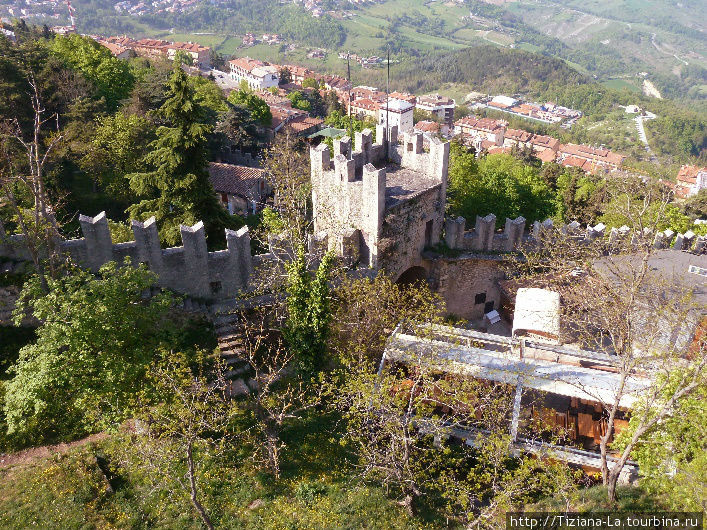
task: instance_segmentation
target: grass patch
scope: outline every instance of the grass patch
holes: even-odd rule
[[[202,501],[218,528],[264,529],[278,528],[309,529],[392,529],[439,528],[445,525],[441,518],[430,523],[408,517],[400,506],[387,497],[381,488],[364,484],[354,475],[338,440],[336,417],[319,413],[287,432],[288,453],[284,462],[282,479],[276,482],[251,467],[245,453],[236,448],[231,461],[224,464],[208,463],[200,468],[199,481],[204,493]],[[26,463],[11,469],[0,470],[0,527],[6,529],[22,529],[30,527],[71,529],[103,527],[128,528],[166,528],[197,529],[201,527],[185,493],[177,487],[170,491],[153,490],[144,466],[132,467],[119,463],[121,434],[100,442],[77,447],[64,454]],[[106,483],[95,461],[96,454],[105,456],[115,476],[111,482],[115,490],[113,494],[106,492]]]

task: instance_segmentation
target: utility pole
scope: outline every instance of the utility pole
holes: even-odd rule
[[[386,93],[386,115],[385,138],[379,140],[386,146],[385,150],[386,156],[386,162],[389,162],[389,147],[387,144],[390,137],[389,130],[389,104],[390,64],[390,48],[388,45],[387,56],[387,70]]]
[[[351,100],[352,94],[351,90],[352,86],[351,78],[350,57],[350,52],[347,51],[347,81],[349,85],[348,96],[348,105],[347,109],[348,123],[348,132],[350,141],[352,145],[352,152],[355,147],[354,144],[354,138],[352,121],[351,114]]]

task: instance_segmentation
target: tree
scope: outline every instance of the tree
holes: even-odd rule
[[[191,504],[205,526],[212,530],[214,526],[208,512],[202,501],[203,495],[199,485],[199,464],[202,459],[215,459],[227,451],[234,438],[232,428],[234,408],[228,397],[228,385],[223,367],[219,364],[209,370],[203,358],[191,369],[189,360],[184,354],[164,351],[159,357],[164,361],[152,365],[149,376],[151,382],[150,391],[142,396],[143,413],[139,417],[138,435],[130,441],[131,445],[137,441],[137,447],[130,447],[129,452],[140,451],[140,465],[148,468],[155,475],[153,479],[158,487],[163,487],[175,479],[182,491],[188,494]]]
[[[101,95],[105,97],[108,104],[111,108],[115,108],[121,100],[127,98],[134,83],[134,77],[127,63],[114,57],[109,50],[91,38],[73,34],[55,37],[51,47],[52,51],[67,67],[78,70],[95,85]]]
[[[80,161],[80,167],[95,178],[112,197],[124,199],[134,199],[126,175],[130,174],[143,169],[143,161],[147,151],[146,141],[154,136],[154,128],[146,119],[138,115],[118,112],[115,115],[96,118],[97,126],[93,133],[90,145]]]
[[[256,121],[253,117],[251,112],[246,106],[240,105],[234,105],[229,102],[227,111],[221,117],[215,128],[215,132],[223,136],[220,147],[225,148],[232,146],[236,146],[240,149],[247,151],[253,150],[257,145],[260,139]]]
[[[469,221],[477,215],[495,214],[499,225],[505,222],[506,218],[515,218],[522,215],[527,221],[543,220],[555,214],[552,193],[538,173],[537,168],[527,165],[511,156],[503,154],[488,155],[478,161],[474,159],[474,154],[455,142],[451,148],[449,178],[449,210],[451,214],[464,216]]]
[[[207,169],[208,161],[208,138],[211,128],[205,123],[206,115],[204,107],[195,96],[195,92],[189,83],[186,75],[180,67],[176,67],[170,80],[167,99],[160,110],[160,116],[169,124],[157,128],[157,139],[151,143],[152,150],[145,158],[145,162],[155,170],[129,175],[131,189],[145,199],[127,209],[131,216],[144,220],[154,215],[162,226],[160,235],[162,240],[169,245],[176,245],[180,239],[180,225],[192,225],[200,220],[204,222],[211,246],[224,239],[223,231],[225,227],[233,227],[238,223],[220,204],[210,182]]]
[[[293,108],[306,111],[311,111],[311,102],[299,91],[294,91],[287,95],[287,96],[291,103]]]
[[[305,88],[312,88],[316,90],[320,89],[319,88],[319,84],[317,80],[315,78],[309,77],[310,78],[305,78],[302,83],[302,87]]]
[[[190,54],[183,50],[178,50],[175,54],[173,59],[175,63],[182,65],[190,66],[194,66],[194,59]]]
[[[406,288],[394,283],[384,272],[380,272],[373,278],[354,278],[347,276],[342,277],[333,293],[333,313],[330,346],[331,352],[342,366],[365,366],[373,372],[382,355],[389,332],[401,322],[425,322],[442,324],[444,312],[444,302],[440,296],[432,292],[426,284],[417,284],[412,288]]]
[[[300,246],[294,261],[286,265],[288,275],[287,282],[287,318],[283,330],[283,336],[290,352],[294,355],[295,363],[298,373],[305,378],[311,378],[324,366],[331,319],[329,285],[329,276],[334,258],[332,253],[325,254],[314,276],[307,269],[304,246]]]
[[[48,291],[48,276],[56,276],[58,267],[61,260],[56,244],[59,235],[59,226],[46,182],[45,169],[53,151],[62,140],[63,135],[58,132],[51,138],[45,141],[44,127],[56,119],[58,123],[58,114],[47,117],[38,82],[31,70],[26,72],[26,82],[31,89],[31,107],[33,111],[33,124],[31,133],[26,135],[18,118],[9,119],[0,123],[0,186],[2,197],[9,207],[19,231],[23,235],[43,291]],[[26,200],[22,195],[29,195]],[[27,202],[32,203],[28,208]]]
[[[291,71],[286,67],[282,67],[279,71],[279,85],[284,85],[288,84],[292,82]]]
[[[287,229],[286,235],[289,240],[289,258],[294,259],[293,251],[307,244],[307,235],[312,224],[310,166],[309,160],[299,140],[292,130],[286,126],[277,136],[265,153],[263,165],[269,183],[274,191],[274,205],[278,215],[282,220]]]
[[[570,234],[562,234],[560,230],[545,230],[539,244],[522,247],[520,259],[512,265],[513,272],[524,285],[547,288],[559,292],[563,300],[561,318],[570,339],[585,348],[603,351],[612,356],[619,381],[608,398],[582,386],[602,407],[605,425],[600,441],[602,477],[610,503],[615,501],[617,481],[632,452],[647,433],[673,416],[681,399],[688,398],[706,383],[707,359],[703,336],[691,352],[685,352],[689,323],[696,322],[694,292],[655,265],[652,236],[665,221],[667,198],[659,189],[648,187],[642,201],[631,200],[625,188],[621,194],[624,206],[623,215],[631,231],[623,240],[609,242],[599,237],[590,243],[578,241]],[[622,400],[633,395],[632,380],[637,374],[647,374],[640,395],[646,405],[638,405],[631,413],[632,433],[625,436],[613,462],[609,458],[619,413],[623,410]]]
[[[4,406],[9,432],[37,440],[59,436],[69,437],[115,426],[129,416],[133,410],[135,392],[144,387],[148,367],[154,360],[160,345],[170,346],[173,335],[173,319],[166,318],[175,300],[170,295],[161,294],[145,300],[143,293],[155,284],[155,277],[143,267],[118,266],[114,261],[102,266],[98,277],[77,268],[62,276],[48,281],[49,293],[43,293],[38,278],[29,281],[23,290],[15,311],[15,318],[18,325],[27,312],[42,323],[37,331],[37,342],[21,349],[18,361],[10,370],[14,377],[7,383]]]
[[[243,105],[249,109],[254,120],[264,126],[270,126],[272,122],[272,114],[269,107],[265,101],[256,95],[246,86],[229,94],[228,101],[234,105]]]
[[[507,512],[542,494],[568,495],[573,487],[569,471],[561,464],[550,464],[549,460],[521,454],[511,457],[508,422],[513,404],[513,386],[485,382],[445,372],[445,362],[436,357],[434,342],[423,352],[408,351],[405,363],[391,363],[377,374],[366,367],[351,365],[333,399],[346,420],[346,443],[357,459],[356,463],[362,477],[380,482],[414,516],[424,503],[439,507],[450,516],[483,528],[496,526]],[[434,338],[424,328],[411,323],[403,323],[404,332],[426,339]],[[446,444],[445,440],[465,430],[474,446]]]
[[[248,427],[242,431],[241,436],[251,447],[253,461],[271,473],[276,479],[280,479],[282,459],[286,446],[282,438],[283,430],[301,418],[305,412],[320,405],[326,385],[319,381],[317,385],[303,378],[293,369],[298,365],[295,351],[286,347],[276,330],[272,329],[269,321],[274,317],[267,310],[261,309],[240,315],[243,326],[243,348],[241,356],[246,362],[252,378],[250,383],[252,388],[239,398],[238,406],[248,417]],[[273,314],[277,320],[278,307]]]
[[[642,489],[664,500],[667,505],[676,510],[687,510],[704,511],[707,504],[707,385],[703,384],[690,393],[686,393],[673,402],[671,412],[647,429],[644,434],[639,436],[635,445],[634,456],[639,465]],[[639,407],[634,412],[627,429],[620,434],[615,444],[620,449],[626,446],[643,427],[644,421],[657,414],[652,408],[663,403],[669,403],[679,380],[692,377],[689,372],[685,373],[678,369],[671,374],[672,380],[663,387],[659,396],[647,396],[642,399]]]

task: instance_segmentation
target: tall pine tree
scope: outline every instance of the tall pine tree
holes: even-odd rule
[[[165,244],[176,245],[181,241],[179,224],[192,225],[200,220],[204,222],[210,246],[218,246],[224,239],[224,228],[235,228],[242,225],[242,220],[229,214],[221,205],[209,180],[208,167],[208,135],[212,129],[207,123],[207,113],[188,81],[187,75],[177,63],[168,84],[167,99],[158,112],[160,117],[167,124],[157,129],[157,139],[151,144],[152,150],[146,157],[146,162],[155,170],[129,175],[131,189],[139,195],[145,197],[142,201],[128,208],[128,213],[134,218],[146,219],[155,215],[160,227],[160,237]]]

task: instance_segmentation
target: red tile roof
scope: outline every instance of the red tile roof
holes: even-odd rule
[[[535,154],[536,157],[544,163],[554,162],[556,158],[556,152],[550,149],[545,149]]]
[[[262,169],[230,164],[211,162],[208,169],[211,183],[216,192],[242,196],[247,199],[254,200],[259,199],[257,190],[259,182],[265,178],[265,173]]]
[[[530,141],[531,145],[536,148],[541,148],[544,150],[551,149],[549,150],[557,151],[560,146],[560,141],[557,139],[550,136],[533,134]]]
[[[471,116],[467,116],[455,122],[455,125],[463,128],[470,128],[476,130],[480,130],[488,132],[498,132],[508,124],[504,121],[487,118],[476,119],[478,118]]]
[[[583,159],[618,167],[623,163],[625,156],[612,152],[604,148],[595,148],[586,145],[568,144],[561,144],[559,148],[559,152],[566,156],[571,156]]]
[[[519,142],[529,142],[533,136],[533,134],[529,132],[523,130],[511,129],[507,129],[505,133],[505,138]]]
[[[252,59],[248,57],[234,59],[229,61],[229,64],[235,67],[240,68],[248,72],[252,71],[256,67],[267,65],[264,62],[257,60]]]
[[[421,121],[414,125],[414,129],[418,131],[425,132],[434,133],[439,132],[440,128],[440,124],[432,121]]]
[[[311,129],[320,126],[325,122],[321,119],[307,116],[303,116],[294,118],[287,123],[287,126],[291,127],[295,133],[300,133]]]

